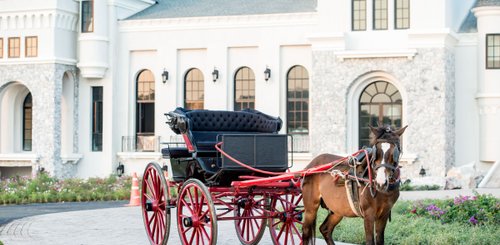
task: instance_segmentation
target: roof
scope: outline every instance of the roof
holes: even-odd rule
[[[472,33],[477,32],[477,19],[472,11],[469,11],[468,14],[462,23],[458,31],[460,33]],[[477,7],[494,6],[500,6],[500,0],[477,0],[475,4],[470,8],[472,9]]]
[[[158,0],[156,4],[128,18],[128,20],[149,19],[172,18],[195,17],[221,16],[242,15],[272,14],[285,13],[316,12],[317,0]]]
[[[478,0],[475,5],[475,7],[490,6],[500,6],[500,0]]]

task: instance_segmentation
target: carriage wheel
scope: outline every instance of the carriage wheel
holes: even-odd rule
[[[302,236],[301,229],[298,225],[302,225],[303,207],[301,206],[302,194],[293,192],[295,193],[288,193],[283,195],[271,196],[270,211],[276,214],[269,218],[269,228],[273,244],[298,245],[302,243]]]
[[[202,244],[215,245],[217,241],[217,219],[213,202],[210,194],[206,186],[200,181],[196,179],[188,179],[183,185],[179,194],[177,204],[177,224],[181,242],[184,244]]]
[[[169,236],[170,224],[170,211],[167,207],[169,202],[168,187],[163,171],[158,163],[152,162],[147,165],[143,175],[141,195],[141,202],[143,218],[148,238],[151,244],[160,245],[166,244]]]
[[[245,196],[237,201],[237,206],[234,212],[234,216],[242,218],[244,219],[236,219],[234,223],[238,238],[242,244],[247,245],[253,245],[258,244],[262,237],[264,233],[266,225],[266,218],[254,218],[260,216],[265,216],[265,197]]]

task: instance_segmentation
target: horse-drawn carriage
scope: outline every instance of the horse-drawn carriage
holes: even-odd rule
[[[301,186],[306,177],[318,173],[334,176],[342,175],[347,180],[363,181],[355,172],[361,162],[370,163],[369,156],[371,149],[364,149],[348,157],[337,159],[333,162],[321,162],[305,170],[292,173],[287,171],[290,167],[288,159],[288,135],[278,134],[282,125],[282,120],[254,110],[232,111],[188,110],[179,108],[166,114],[168,119],[167,123],[176,134],[182,135],[185,144],[168,144],[162,150],[163,157],[170,160],[170,164],[162,166],[154,162],[148,164],[143,175],[141,194],[141,205],[146,232],[151,244],[166,244],[169,237],[171,215],[175,214],[178,231],[182,244],[217,244],[217,221],[233,221],[238,238],[242,244],[258,244],[268,226],[273,244],[299,244],[303,241],[301,228],[304,210]],[[356,163],[352,167],[355,173],[340,172],[337,167],[342,163],[352,162]],[[368,181],[372,182],[372,175],[370,171]]]

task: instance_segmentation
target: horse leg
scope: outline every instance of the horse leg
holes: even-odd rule
[[[320,203],[320,196],[319,191],[316,187],[314,183],[307,182],[309,183],[303,185],[302,191],[303,195],[304,213],[304,218],[302,226],[302,239],[304,245],[310,244],[314,244],[314,237],[316,226],[316,217],[317,213]]]
[[[375,244],[374,239],[374,224],[375,219],[373,215],[365,215],[364,219],[364,223],[365,235],[366,245],[371,245]]]
[[[377,245],[381,245],[384,244],[384,235],[385,229],[389,215],[386,215],[376,220],[375,226],[376,232],[376,243]]]
[[[320,227],[320,231],[325,239],[328,245],[333,245],[335,244],[332,237],[332,233],[337,224],[343,219],[343,216],[330,212],[326,219],[325,220]]]

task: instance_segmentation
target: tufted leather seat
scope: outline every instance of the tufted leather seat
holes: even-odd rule
[[[217,153],[215,149],[215,144],[222,140],[222,135],[234,135],[277,134],[282,126],[282,120],[278,117],[273,117],[256,110],[228,111],[206,110],[189,110],[182,108],[176,108],[175,110],[166,114],[169,120],[167,122],[172,130],[178,134],[186,134],[193,145],[197,160],[202,168],[209,173],[215,172],[218,168],[213,165],[210,159],[217,159]],[[163,156],[172,159],[177,158],[188,157],[187,149],[168,149],[162,150]]]

